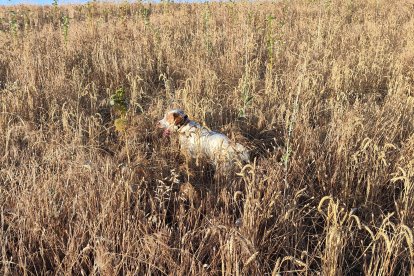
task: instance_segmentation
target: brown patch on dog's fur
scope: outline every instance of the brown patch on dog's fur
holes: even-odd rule
[[[182,115],[183,114],[177,113],[173,113],[174,119],[175,126],[176,125],[178,125],[183,122],[184,118]]]

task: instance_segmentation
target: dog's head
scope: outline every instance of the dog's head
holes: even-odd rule
[[[184,125],[188,122],[188,117],[182,110],[174,109],[176,110],[172,110],[168,111],[164,116],[163,119],[159,120],[156,127],[164,129],[163,135],[166,136],[164,137],[169,136],[172,132],[176,132]]]

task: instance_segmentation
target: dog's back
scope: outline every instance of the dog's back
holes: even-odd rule
[[[211,161],[217,166],[221,166],[224,163],[227,168],[233,167],[235,162],[240,162],[245,163],[249,162],[249,152],[244,146],[238,143],[235,144],[224,134],[206,129],[197,124],[193,125],[197,127],[193,131],[187,134],[184,139],[181,140],[181,144],[187,149],[193,158],[205,157]]]
[[[165,129],[163,133],[165,137],[174,132],[178,133],[181,149],[185,152],[192,158],[197,159],[201,158],[213,163],[217,168],[220,167],[228,171],[235,166],[233,165],[238,162],[245,163],[249,162],[249,152],[245,147],[238,143],[234,143],[224,134],[212,131],[189,119],[187,115],[181,110],[171,110],[165,114],[164,118],[158,122],[158,127]]]

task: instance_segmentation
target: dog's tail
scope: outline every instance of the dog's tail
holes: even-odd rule
[[[250,155],[248,150],[242,145],[238,143],[236,143],[235,148],[235,150],[240,160],[245,163],[249,163],[250,159]]]

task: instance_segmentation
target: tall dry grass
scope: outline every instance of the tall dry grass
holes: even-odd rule
[[[0,8],[0,270],[1,274],[206,275],[281,275],[290,273],[333,275],[356,274],[379,275],[414,274],[413,222],[414,218],[414,7],[410,1],[334,1],[287,1],[250,3],[162,4],[97,4],[51,7],[17,6]],[[180,106],[194,119],[249,146],[255,159],[235,176],[223,177],[215,175],[210,168],[188,163],[180,153],[176,140],[164,141],[153,124],[171,106]],[[116,132],[113,123],[116,117],[109,104],[109,97],[122,86],[130,101],[127,130],[123,133]]]

